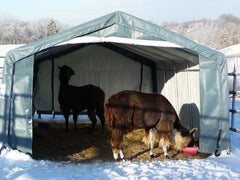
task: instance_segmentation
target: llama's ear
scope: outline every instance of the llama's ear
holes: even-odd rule
[[[193,128],[190,132],[191,136],[192,135],[197,132],[198,128]]]

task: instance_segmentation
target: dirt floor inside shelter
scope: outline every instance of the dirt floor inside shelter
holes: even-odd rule
[[[100,125],[97,125],[94,132],[91,132],[91,124],[78,124],[78,129],[76,132],[72,123],[69,124],[69,130],[65,131],[65,123],[56,123],[52,122],[45,123],[34,121],[33,130],[33,158],[39,160],[65,161],[80,162],[98,162],[113,161],[112,151],[110,142],[111,134],[106,130],[104,134],[102,134]],[[143,161],[164,160],[168,160],[164,157],[162,149],[158,147],[156,142],[154,150],[155,158],[150,158],[149,153],[149,149],[142,141],[144,134],[144,130],[140,129],[141,130],[134,130],[126,135],[125,134],[124,139],[122,145],[123,152],[125,156],[125,159],[135,161]],[[199,153],[196,155],[185,155],[171,148],[168,152],[170,157],[171,157],[175,160],[184,159],[200,159],[208,157],[210,154],[203,153]]]

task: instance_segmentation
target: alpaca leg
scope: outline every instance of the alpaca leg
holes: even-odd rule
[[[152,129],[148,130],[150,129],[145,129],[145,133],[144,137],[142,141],[148,146],[149,149],[150,147],[150,157],[152,158],[154,157],[153,152],[154,144],[156,139],[155,130],[153,127]]]
[[[68,116],[64,116],[65,118],[65,129],[67,132],[68,128]]]
[[[124,155],[121,148],[121,143],[123,140],[123,135],[121,131],[122,130],[116,129],[112,129],[112,135],[111,142],[112,146],[113,156],[115,160],[119,160],[119,156],[122,160],[124,159]]]
[[[77,130],[77,125],[78,113],[73,113],[73,119],[75,127],[75,130]]]
[[[68,128],[68,124],[70,112],[69,110],[64,110],[66,111],[62,111],[65,119],[65,129],[67,132]]]
[[[148,146],[149,149],[149,129],[145,129],[145,131],[144,136],[142,140],[146,146]]]
[[[120,159],[124,161],[125,163],[124,156],[124,155],[122,151],[121,144],[120,146],[120,152],[119,150]]]
[[[150,157],[153,158],[154,157],[153,152],[154,145],[156,137],[155,134],[155,129],[153,128],[149,130],[149,137],[150,151]]]
[[[169,156],[167,150],[169,146],[169,140],[166,138],[160,138],[159,145],[160,146],[162,147],[164,154],[165,157],[169,159]]]
[[[124,156],[123,152],[121,148],[121,145],[119,149],[114,149],[113,147],[113,156],[115,160],[119,160],[119,156],[121,160],[124,160]]]
[[[95,110],[88,110],[88,116],[89,118],[92,122],[92,130],[95,128],[97,120],[96,121],[96,117]]]
[[[102,133],[104,133],[105,121],[104,113],[104,109],[100,109],[98,110],[97,110],[96,114],[97,114],[101,122],[102,128]]]

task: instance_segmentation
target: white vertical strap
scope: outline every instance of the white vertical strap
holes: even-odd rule
[[[179,103],[178,102],[179,98],[178,93],[179,95],[178,90],[178,86],[177,75],[177,71],[175,61],[174,64],[174,71],[175,85],[176,89],[175,92],[176,100],[175,98],[177,112],[179,112]]]
[[[190,107],[189,111],[189,115],[190,125],[190,129],[194,128],[193,127],[193,121],[192,110],[192,106],[191,103],[192,105],[191,100],[191,86],[189,80],[190,82],[189,78],[189,74],[188,69],[189,69],[189,65],[187,62],[187,81],[188,95],[188,99],[189,109]]]

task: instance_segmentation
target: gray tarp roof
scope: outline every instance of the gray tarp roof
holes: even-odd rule
[[[98,40],[92,42],[114,42],[111,44],[118,48],[120,42],[107,39],[112,37],[117,38],[125,38],[129,39],[129,44],[123,42],[120,48],[125,49],[149,58],[157,62],[166,59],[174,61],[186,60],[195,62],[197,56],[198,57],[200,66],[200,78],[201,114],[201,126],[200,149],[203,152],[213,152],[218,134],[219,129],[223,129],[220,144],[220,150],[225,149],[229,146],[228,103],[227,74],[226,60],[224,54],[195,42],[182,36],[151,23],[122,12],[115,12],[107,15],[46,38],[36,41],[11,51],[7,55],[5,60],[3,77],[6,85],[6,94],[5,101],[1,100],[0,108],[2,107],[0,126],[3,123],[5,128],[1,130],[0,135],[5,143],[12,145],[15,143],[15,148],[22,149],[27,152],[31,152],[31,150],[25,150],[21,146],[17,146],[17,133],[12,124],[17,124],[16,119],[19,117],[12,114],[19,112],[28,120],[26,133],[21,129],[23,139],[27,139],[25,143],[29,143],[32,137],[32,133],[29,129],[31,128],[31,108],[32,84],[34,60],[36,55],[41,56],[45,56],[60,52],[65,49],[75,47],[75,43],[65,43],[65,47],[60,44],[77,38],[86,37],[92,38],[98,36]],[[153,41],[165,41],[181,47],[174,47],[162,49],[162,47],[154,45]],[[134,44],[134,39],[139,40],[144,40],[149,41],[150,45],[140,46],[130,46]],[[23,93],[25,98],[24,102],[19,96],[13,108],[12,98],[14,93],[19,94]],[[81,41],[82,44],[89,42]],[[153,48],[156,54],[152,53]],[[23,61],[26,63],[17,63]]]
[[[133,39],[149,40],[160,41],[167,41],[176,44],[218,62],[217,63],[219,67],[222,65],[225,58],[224,54],[221,54],[220,52],[197,43],[180,35],[175,33],[156,25],[140,19],[122,12],[115,12],[108,15],[99,18],[81,25],[75,27],[63,32],[61,32],[47,38],[39,40],[16,49],[8,54],[9,58],[6,58],[6,64],[10,64],[18,61],[25,57],[29,56],[64,42],[79,37],[87,36],[102,37],[121,37]]]

